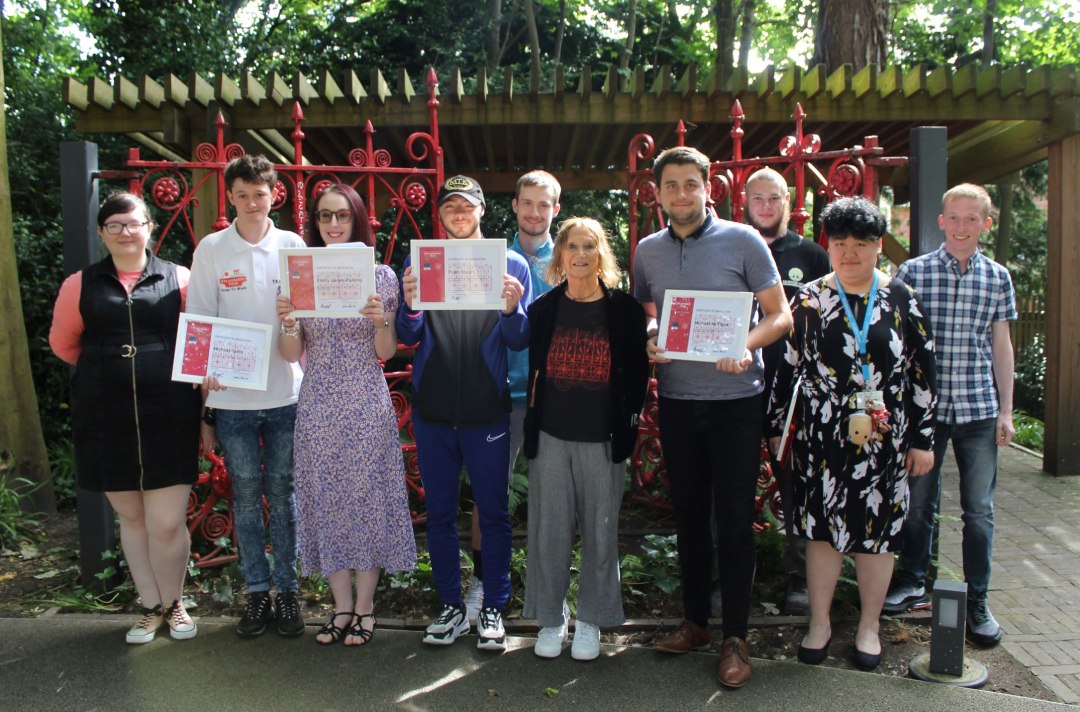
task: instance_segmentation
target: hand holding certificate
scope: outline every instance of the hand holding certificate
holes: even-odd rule
[[[293,307],[291,315],[295,317],[358,317],[372,292],[376,291],[374,250],[366,245],[353,243],[334,245],[327,248],[291,248],[279,250],[281,285],[281,294],[289,299]]]
[[[413,240],[411,244],[411,274],[416,280],[415,294],[411,307],[416,310],[505,310],[510,299],[514,298],[515,286],[506,282],[506,242],[500,239],[447,239],[443,240]]]
[[[266,391],[272,335],[272,328],[265,324],[183,313],[179,321],[171,380],[201,384],[208,378],[215,378],[223,386]]]
[[[744,359],[753,299],[751,292],[732,292],[677,290],[667,289],[665,295],[657,342],[658,347],[664,350],[663,356],[669,359],[718,363],[723,360],[732,359],[739,363]]]

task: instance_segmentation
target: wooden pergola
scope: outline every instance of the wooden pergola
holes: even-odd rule
[[[910,155],[909,131],[922,125],[947,128],[948,182],[992,183],[1032,163],[1048,158],[1050,179],[1048,247],[1046,414],[1045,470],[1055,474],[1080,474],[1080,419],[1069,415],[1070,403],[1080,402],[1080,245],[1074,234],[1080,219],[1080,95],[1076,67],[988,69],[968,65],[957,69],[841,68],[829,74],[822,66],[750,73],[727,69],[700,76],[693,66],[677,77],[667,67],[634,69],[626,78],[614,68],[570,71],[560,67],[547,77],[536,68],[523,78],[504,68],[494,82],[484,69],[468,79],[456,69],[437,77],[439,139],[446,172],[475,175],[489,192],[510,192],[522,171],[542,167],[556,174],[567,190],[626,189],[629,143],[639,132],[652,134],[660,147],[675,144],[675,127],[681,118],[689,128],[685,141],[715,158],[731,155],[730,113],[737,99],[746,116],[743,156],[772,155],[789,132],[796,103],[807,112],[806,129],[820,136],[825,147],[849,146],[875,134],[888,155]],[[415,79],[402,69],[389,81],[381,72],[333,76],[328,72],[287,77],[272,73],[262,81],[247,73],[237,77],[168,76],[162,83],[148,78],[64,82],[64,98],[75,110],[78,132],[122,134],[166,160],[191,161],[197,144],[210,140],[219,111],[228,124],[226,139],[285,164],[293,160],[294,111],[303,111],[304,163],[341,165],[352,148],[363,144],[362,130],[368,120],[376,127],[375,144],[389,151],[395,164],[406,164],[405,141],[412,132],[426,130],[430,120],[429,87],[435,75]],[[908,168],[903,166],[881,176],[903,203],[908,195]]]

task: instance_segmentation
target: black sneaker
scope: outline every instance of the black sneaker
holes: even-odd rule
[[[986,597],[967,598],[967,633],[970,640],[977,645],[983,647],[992,647],[997,645],[1003,637],[1003,633],[999,625],[989,609]]]
[[[247,599],[247,605],[242,618],[237,628],[237,632],[241,637],[250,638],[258,637],[266,631],[267,623],[273,619],[274,615],[269,593],[265,591],[249,593]]]
[[[288,591],[283,593],[279,593],[276,600],[276,607],[277,629],[280,635],[289,637],[302,635],[305,630],[305,623],[300,612],[300,608],[295,591]]]

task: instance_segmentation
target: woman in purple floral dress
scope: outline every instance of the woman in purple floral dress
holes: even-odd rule
[[[393,357],[397,344],[394,322],[399,290],[393,270],[381,264],[376,269],[376,288],[361,312],[364,318],[308,318],[301,321],[290,316],[292,305],[284,296],[277,300],[283,338],[279,340],[282,356],[294,362],[306,351],[306,361],[297,412],[294,445],[296,491],[301,568],[306,576],[318,573],[328,578],[335,609],[315,639],[324,646],[343,639],[346,646],[363,646],[373,637],[373,597],[381,569],[397,572],[413,568],[416,556],[395,414],[379,360]],[[307,238],[312,247],[348,242],[374,243],[365,208],[358,194],[348,185],[332,184],[319,195],[310,212]]]

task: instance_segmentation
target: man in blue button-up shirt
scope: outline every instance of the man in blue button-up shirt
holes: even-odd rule
[[[915,289],[918,299],[931,321],[935,340],[939,394],[934,442],[935,466],[928,475],[910,480],[911,502],[905,526],[900,565],[883,609],[890,614],[930,606],[924,580],[930,565],[932,532],[939,507],[942,463],[946,446],[951,440],[958,465],[963,523],[963,566],[968,589],[967,619],[968,636],[978,645],[993,646],[1003,635],[987,604],[994,528],[993,501],[997,470],[997,447],[1009,445],[1015,432],[1012,420],[1014,363],[1008,323],[1017,318],[1015,294],[1008,270],[984,256],[977,247],[980,236],[991,227],[990,198],[982,187],[964,183],[945,192],[939,225],[945,234],[944,245],[932,253],[909,260],[900,267],[896,277]]]

